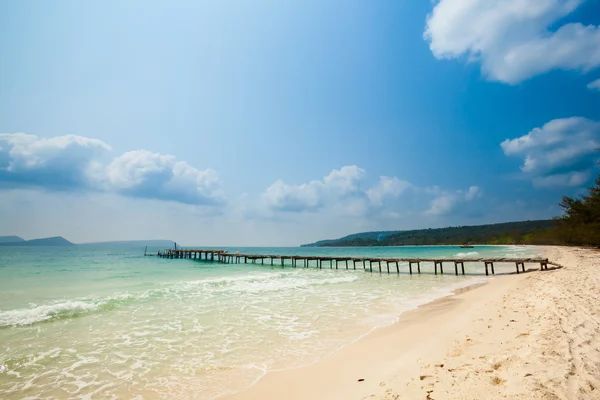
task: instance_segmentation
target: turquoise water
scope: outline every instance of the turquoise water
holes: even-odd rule
[[[370,273],[361,270],[296,268],[255,264],[222,264],[193,260],[171,260],[143,256],[143,249],[122,247],[78,247],[64,248],[32,248],[0,247],[0,399],[37,398],[214,398],[241,390],[251,385],[268,371],[299,366],[314,362],[360,338],[375,328],[393,323],[402,312],[449,293],[454,289],[484,280],[482,264],[466,265],[467,276],[453,276],[453,266],[448,265],[446,275],[409,275],[406,265],[401,266],[401,275]],[[532,251],[521,247],[479,247],[468,249],[447,247],[348,248],[228,248],[230,252],[265,254],[296,254],[386,257],[512,256],[528,254]],[[433,267],[424,264],[421,271],[430,273]]]

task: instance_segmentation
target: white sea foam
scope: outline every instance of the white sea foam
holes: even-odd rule
[[[71,397],[99,397],[103,398],[136,397],[142,391],[152,397],[169,398],[185,397],[191,393],[200,393],[199,398],[215,398],[253,384],[268,371],[310,364],[362,337],[374,329],[397,321],[400,314],[436,298],[451,294],[454,288],[473,284],[474,280],[460,276],[424,274],[409,277],[407,267],[402,274],[369,274],[364,271],[270,267],[229,265],[186,269],[186,262],[173,263],[173,270],[166,271],[164,259],[143,258],[148,276],[132,279],[137,270],[121,271],[122,266],[111,264],[109,271],[116,271],[122,280],[114,284],[119,292],[108,295],[105,270],[100,271],[102,279],[90,280],[87,271],[80,290],[67,299],[27,306],[28,298],[12,311],[0,311],[1,336],[6,334],[6,350],[0,347],[0,363],[7,367],[0,383],[0,391],[15,399],[26,389],[43,399],[60,384]],[[32,328],[10,328],[43,322]],[[458,250],[448,250],[447,257]],[[73,316],[80,317],[68,323]]]
[[[455,254],[455,257],[476,257],[480,255],[480,253],[475,251],[471,251],[473,252],[460,252]]]
[[[17,326],[30,325],[35,323],[44,321],[63,316],[72,316],[85,313],[99,308],[97,304],[87,303],[79,301],[66,301],[50,305],[43,305],[27,309],[19,309],[0,312],[0,327]]]

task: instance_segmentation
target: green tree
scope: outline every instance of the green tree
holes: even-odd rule
[[[588,245],[600,247],[600,174],[596,180],[594,185],[588,189],[588,193],[575,198],[564,196],[559,205],[564,210],[564,215],[558,219],[561,235],[567,244],[582,245]]]

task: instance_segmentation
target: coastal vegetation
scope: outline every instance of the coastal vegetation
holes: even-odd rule
[[[385,246],[424,245],[453,245],[466,243],[481,244],[565,245],[576,245],[600,247],[600,174],[596,180],[594,185],[588,189],[587,193],[574,197],[564,196],[559,204],[564,214],[551,220],[540,220],[469,226],[461,226],[432,229],[425,229],[401,231],[386,231],[358,233],[332,240],[324,240],[305,245],[310,247]]]
[[[465,243],[482,244],[547,244],[551,239],[547,233],[556,228],[556,220],[535,220],[529,221],[513,222],[472,226],[462,226],[433,229],[425,229],[389,232],[380,232],[378,236],[370,232],[362,234],[356,234],[335,240],[322,241],[307,245],[320,247],[339,246],[392,246],[415,245],[452,245]]]
[[[600,174],[596,180],[594,185],[588,189],[588,194],[581,195],[576,198],[565,196],[559,205],[563,209],[564,215],[557,219],[558,225],[555,229],[558,234],[559,243],[571,245],[587,245],[596,247],[600,247]]]

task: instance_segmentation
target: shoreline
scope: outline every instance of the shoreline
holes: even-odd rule
[[[487,282],[479,282],[455,289],[451,293],[427,302],[400,314],[398,320],[387,326],[374,327],[371,331],[335,351],[312,363],[301,366],[268,371],[251,386],[233,394],[220,397],[216,399],[249,400],[258,398],[265,399],[295,399],[299,400],[308,398],[321,399],[330,398],[361,399],[368,395],[364,389],[371,388],[375,391],[374,382],[381,386],[373,379],[367,379],[362,376],[369,376],[364,361],[356,362],[358,354],[372,345],[372,342],[384,342],[399,331],[405,329],[407,324],[415,325],[422,317],[428,318],[431,314],[435,315],[441,312],[447,313],[456,306],[455,302],[457,297],[493,284],[494,278],[489,278]],[[364,373],[354,373],[356,379],[352,379],[336,382],[324,377],[323,372],[331,368],[335,369],[338,363],[342,364],[348,369],[355,369]],[[344,389],[340,394],[336,389],[330,394],[324,395],[327,390],[324,386],[353,384],[359,382],[361,387],[353,387],[351,392]],[[315,385],[315,381],[321,385],[315,390],[301,387],[302,383]],[[375,358],[370,366],[374,367],[385,358]],[[364,393],[359,397],[353,397],[357,392],[357,388],[359,393]],[[381,343],[374,343],[379,351]],[[289,386],[297,389],[290,393]],[[296,388],[296,381],[301,381]],[[360,383],[357,379],[364,379]]]
[[[337,353],[342,352],[348,347],[353,345],[361,341],[380,330],[390,328],[401,322],[402,318],[405,314],[419,310],[421,308],[453,296],[473,290],[488,285],[493,277],[482,277],[474,276],[469,280],[476,281],[471,283],[466,282],[466,285],[458,284],[458,287],[447,290],[450,291],[416,306],[399,313],[396,320],[386,325],[375,326],[351,341],[333,350],[327,354],[313,361],[303,365],[280,368],[266,371],[251,384],[247,387],[233,392],[219,395],[214,399],[233,399],[251,389],[267,376],[270,374],[296,370],[309,367],[322,362]],[[485,280],[484,282],[475,280]]]
[[[546,257],[565,264],[566,268],[547,271],[531,270],[524,274],[499,275],[483,283],[476,283],[402,313],[397,321],[391,325],[375,329],[365,336],[316,362],[305,366],[268,372],[252,386],[240,392],[222,397],[226,399],[304,399],[308,398],[323,399],[469,398],[505,398],[503,394],[508,388],[512,395],[508,398],[533,398],[526,389],[530,382],[537,382],[536,392],[547,390],[547,386],[531,373],[515,377],[513,368],[503,368],[504,364],[516,364],[512,358],[519,357],[543,340],[529,331],[555,328],[555,322],[543,328],[532,323],[537,319],[552,320],[551,316],[530,306],[544,299],[533,295],[532,288],[538,282],[543,289],[554,290],[564,279],[553,280],[557,271],[574,279],[573,263],[576,252],[594,252],[594,250],[543,246],[534,248],[542,251]],[[539,359],[539,353],[520,360],[523,370],[531,369],[531,364]],[[498,352],[498,347],[508,347],[508,352]],[[524,306],[530,318],[522,318]],[[447,366],[454,363],[459,364],[454,369]],[[591,273],[591,266],[585,270]],[[543,362],[538,369],[544,369]]]

